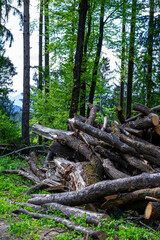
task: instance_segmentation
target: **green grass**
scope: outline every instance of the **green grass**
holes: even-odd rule
[[[25,161],[23,161],[17,158],[6,157],[1,159],[0,164],[0,219],[5,221],[9,226],[8,231],[12,239],[26,239],[30,240],[32,239],[37,240],[41,239],[40,236],[40,232],[54,227],[63,228],[67,232],[61,233],[54,237],[55,240],[70,240],[79,238],[83,238],[83,234],[73,231],[67,230],[66,227],[59,223],[57,223],[53,220],[50,220],[45,218],[37,220],[30,217],[30,216],[22,214],[18,215],[13,214],[12,211],[20,207],[19,205],[15,205],[13,201],[20,202],[27,202],[30,196],[24,194],[32,185],[30,181],[23,179],[19,176],[15,174],[14,175],[10,174],[3,174],[1,170],[8,169],[17,169],[21,165],[26,165]],[[109,223],[103,219],[96,228],[98,230],[102,230],[106,232],[109,240],[114,239],[116,235],[120,240],[149,240],[147,239],[160,240],[160,232],[152,231],[143,227],[141,227],[130,221],[124,221],[122,217],[121,219],[117,220],[114,219]],[[75,222],[84,226],[89,227],[84,216],[84,218],[71,217],[71,220]],[[64,215],[58,211],[52,213],[60,217],[64,217]],[[23,207],[30,211],[34,211],[29,207]]]

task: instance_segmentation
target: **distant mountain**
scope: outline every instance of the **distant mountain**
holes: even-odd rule
[[[21,111],[22,107],[21,107],[17,105],[13,105],[13,114],[18,112]]]
[[[22,102],[23,98],[22,94],[19,94],[15,96],[10,96],[10,100],[13,101],[14,101],[14,103],[15,107],[19,107],[22,108]]]

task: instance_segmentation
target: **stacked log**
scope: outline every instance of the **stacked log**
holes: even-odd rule
[[[117,108],[119,123],[114,120],[110,127],[107,124],[107,117],[104,118],[104,124],[97,123],[95,119],[98,108],[89,103],[90,114],[88,119],[77,115],[72,119],[68,119],[68,128],[72,131],[66,131],[47,128],[38,124],[34,124],[32,128],[32,132],[44,137],[53,141],[49,148],[45,162],[41,168],[37,167],[36,158],[33,153],[26,159],[30,168],[12,171],[10,170],[4,172],[17,173],[28,178],[36,184],[27,192],[30,193],[37,189],[46,189],[53,194],[33,194],[29,200],[29,204],[40,205],[43,207],[54,207],[60,204],[71,206],[80,206],[84,204],[89,204],[98,203],[98,208],[107,210],[115,206],[124,207],[129,204],[136,207],[139,202],[143,203],[144,209],[147,204],[146,196],[156,198],[160,198],[160,118],[158,114],[160,111],[160,105],[150,109],[148,107],[135,103],[133,109],[139,114],[129,119],[124,119],[121,108]],[[155,209],[155,204],[152,204],[152,209]],[[151,209],[151,203],[148,208]],[[38,218],[42,217],[37,215]],[[60,208],[65,209],[65,207]]]

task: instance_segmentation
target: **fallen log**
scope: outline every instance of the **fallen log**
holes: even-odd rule
[[[68,217],[74,216],[75,217],[86,218],[86,222],[90,224],[98,225],[101,220],[101,219],[105,219],[108,222],[112,221],[111,220],[108,214],[105,214],[93,212],[82,209],[77,208],[73,207],[71,207],[56,203],[48,203],[43,205],[42,206],[42,207],[46,207],[49,209],[47,210],[52,210],[56,211],[58,210],[63,213]]]
[[[147,219],[156,218],[160,218],[160,203],[158,202],[149,202],[146,207],[145,209],[144,218]]]
[[[149,143],[145,143],[141,141],[137,141],[124,135],[125,134],[121,134],[120,137],[121,141],[122,141],[127,144],[131,147],[135,148],[137,152],[138,152],[142,155],[148,155],[156,158],[155,165],[156,163],[156,162],[160,162],[160,149],[159,147]],[[147,159],[148,161],[150,160],[148,159]],[[152,162],[153,164],[153,161]]]
[[[56,135],[61,133],[62,135],[63,133],[69,135],[73,135],[74,133],[75,132],[62,130],[57,129],[53,129],[43,126],[39,124],[33,124],[32,128],[32,132],[47,139],[52,140],[58,136]]]
[[[121,193],[133,190],[143,189],[147,187],[151,188],[159,186],[160,178],[160,173],[152,174],[145,173],[137,176],[124,178],[113,180],[108,180],[99,182],[95,184],[93,184],[78,191],[74,191],[70,192],[55,194],[45,194],[40,196],[36,195],[32,198],[28,200],[29,203],[41,205],[41,204],[55,202],[71,206],[81,205],[85,203],[92,203],[98,201],[105,196],[114,194],[118,192]]]
[[[107,236],[107,234],[106,233],[102,231],[98,231],[88,227],[88,228],[78,225],[66,219],[58,217],[54,215],[41,214],[39,213],[31,212],[25,209],[16,209],[18,210],[14,210],[13,213],[19,214],[21,213],[26,214],[34,218],[39,219],[43,218],[50,219],[51,219],[66,226],[67,228],[81,232],[87,234],[92,237],[96,239],[105,240]]]
[[[74,119],[70,120],[73,121],[74,127],[86,133],[91,135],[92,136],[102,140],[102,141],[106,142],[120,151],[124,153],[124,152],[131,153],[136,156],[138,155],[136,150],[132,147],[130,147],[126,144],[120,141],[118,137],[112,133],[108,133],[94,127],[86,124]]]
[[[146,196],[155,197],[159,198],[160,196],[160,188],[158,187],[156,188],[149,188],[137,190],[132,192],[120,193],[104,197],[105,201],[106,200],[102,205],[103,209],[109,209],[115,206],[120,206],[136,202],[137,201],[143,200],[143,202],[146,198]]]
[[[129,123],[125,123],[124,122],[123,127],[129,127],[135,129],[141,130],[146,129],[153,127],[155,127],[159,125],[159,116],[153,113],[150,113],[149,115],[145,117],[138,120],[127,122]]]

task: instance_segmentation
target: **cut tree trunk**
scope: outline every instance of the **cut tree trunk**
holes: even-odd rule
[[[160,203],[158,202],[149,202],[146,207],[145,210],[145,211],[144,215],[145,219],[158,218],[160,218]]]
[[[14,210],[13,213],[19,214],[21,213],[26,214],[34,218],[39,219],[43,218],[50,219],[51,219],[66,226],[67,228],[81,232],[87,234],[96,239],[105,240],[107,236],[107,234],[106,233],[102,231],[98,231],[91,228],[87,228],[76,224],[66,219],[58,217],[54,215],[51,216],[51,215],[37,213],[33,212],[29,212],[28,210],[24,209],[16,209],[18,210]]]
[[[84,188],[84,189],[78,191],[74,191],[65,193],[53,194],[44,194],[42,198],[42,196],[34,195],[34,198],[29,199],[28,201],[29,203],[41,205],[41,204],[55,202],[63,204],[72,206],[81,205],[85,203],[92,203],[97,201],[105,196],[114,194],[118,192],[124,192],[136,189],[142,189],[148,187],[150,188],[159,186],[160,178],[160,173],[153,174],[149,174],[145,173],[137,176],[124,178],[113,180],[106,181],[102,181]]]
[[[149,189],[150,188],[144,189],[142,189],[131,192],[124,193],[120,193],[105,197],[105,201],[106,200],[102,205],[103,208],[106,209],[113,208],[111,207],[125,205],[131,203],[142,200],[145,200],[145,197],[148,196],[155,197],[159,198],[160,196],[160,189],[158,186],[157,188],[153,188]]]
[[[151,113],[149,115],[145,117],[138,120],[128,122],[127,124],[124,124],[121,126],[125,127],[129,127],[135,129],[141,130],[146,129],[153,127],[155,127],[159,125],[159,116],[155,114]]]

